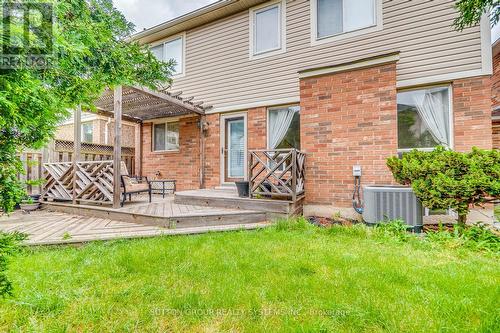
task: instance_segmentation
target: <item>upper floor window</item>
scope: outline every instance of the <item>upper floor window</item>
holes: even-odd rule
[[[381,13],[379,13],[378,0],[312,0],[313,18],[313,25],[314,41],[325,40],[335,37],[342,38],[355,34],[356,31],[360,30],[360,33],[369,32],[364,30],[368,28],[373,28],[377,30],[381,28]]]
[[[93,141],[93,123],[91,122],[89,123],[82,123],[81,138],[82,142],[88,143],[92,143]]]
[[[160,60],[164,61],[168,61],[172,59],[175,61],[174,71],[174,75],[179,75],[184,74],[184,36],[178,36],[159,45],[155,46],[150,49],[153,54]]]
[[[448,86],[398,92],[397,97],[398,123],[398,148],[401,150],[407,150],[416,148],[421,149],[431,149],[439,145],[447,147],[451,147],[451,141],[450,90]]]
[[[179,151],[179,122],[167,122],[165,123],[160,123],[154,124],[153,131],[153,151]]]
[[[284,51],[284,27],[285,25],[283,11],[284,4],[280,1],[270,5],[260,6],[251,10],[251,57],[256,57],[273,54]]]

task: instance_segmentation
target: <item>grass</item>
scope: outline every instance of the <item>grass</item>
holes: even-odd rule
[[[275,227],[263,230],[90,244],[79,248],[68,247],[27,249],[12,262],[9,273],[15,288],[15,297],[0,301],[0,331],[39,332],[193,331],[300,332],[434,332],[498,332],[500,328],[498,301],[500,297],[500,266],[498,253],[480,252],[420,241],[414,238],[404,240],[360,226],[348,228],[317,229],[299,221],[294,223],[279,222]]]

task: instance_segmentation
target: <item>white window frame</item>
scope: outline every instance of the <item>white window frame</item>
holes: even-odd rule
[[[450,143],[448,148],[452,150],[454,149],[454,123],[453,100],[453,92],[452,83],[446,84],[439,84],[423,86],[407,88],[399,89],[397,90],[397,94],[403,92],[415,91],[434,88],[444,87],[448,88],[449,117],[449,143]],[[398,145],[397,153],[404,153],[409,152],[415,149],[422,151],[433,151],[436,147],[420,148],[406,148],[400,149]],[[396,141],[399,142],[399,133],[400,132],[396,131],[397,134]],[[396,96],[396,109],[397,107],[397,95]],[[396,121],[398,125],[398,120],[396,115]]]
[[[258,59],[284,53],[286,52],[286,0],[280,0],[254,7],[249,10],[249,20],[250,24],[249,29],[249,42],[250,48],[249,56],[250,60]],[[279,41],[280,43],[279,48],[263,51],[256,53],[255,48],[256,38],[255,40],[256,18],[255,20],[257,14],[272,8],[273,7],[278,7],[280,21],[279,32],[280,36]]]
[[[269,131],[270,125],[270,112],[274,111],[278,109],[293,107],[297,107],[297,105],[300,109],[300,104],[294,103],[296,104],[290,104],[277,106],[269,107],[267,108],[266,117],[266,146],[268,150],[272,149],[269,144],[269,143],[270,136],[269,138],[270,129]],[[287,166],[285,162],[282,166],[284,167],[279,167],[276,171],[280,172],[284,170],[284,168]],[[300,111],[299,109],[299,115],[300,113],[301,109]],[[299,130],[300,132],[300,128],[299,126]]]
[[[93,143],[94,137],[94,129],[93,122],[91,121],[89,122],[85,122],[81,123],[81,142],[89,143]],[[90,134],[91,134],[92,138],[90,141],[86,141],[85,138],[85,134],[84,126],[87,126],[90,125],[90,127],[92,130]]]
[[[179,34],[171,36],[166,39],[153,43],[150,46],[151,48],[154,47],[161,45],[163,46],[162,51],[162,57],[164,61],[168,61],[170,59],[166,59],[166,44],[172,41],[179,39],[181,39],[182,43],[182,57],[181,72],[178,72],[172,75],[172,78],[177,78],[184,77],[186,74],[186,33],[184,32]]]
[[[311,44],[312,46],[324,44],[333,42],[357,36],[367,34],[372,32],[379,31],[383,29],[383,11],[382,0],[375,0],[375,22],[373,25],[358,29],[346,32],[342,32],[331,36],[318,37],[318,21],[317,17],[318,7],[318,0],[310,0],[311,32]]]
[[[270,118],[270,112],[280,109],[285,108],[295,107],[299,107],[300,108],[300,104],[295,103],[293,104],[282,105],[269,107],[267,108],[266,117],[266,146],[268,150],[272,148],[270,146],[269,143],[269,138]],[[300,109],[299,111],[300,114]]]
[[[152,130],[151,151],[154,153],[175,152],[179,152],[180,150],[180,123],[179,119],[173,119],[171,120],[159,121],[151,122],[152,128]],[[165,147],[167,147],[167,127],[169,123],[178,123],[178,142],[178,147],[179,148],[175,149],[155,150],[155,125],[165,124]]]

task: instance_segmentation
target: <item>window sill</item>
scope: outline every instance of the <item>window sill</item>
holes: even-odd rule
[[[163,154],[176,153],[180,153],[180,150],[178,149],[176,150],[167,150],[157,151],[153,151],[150,153],[155,154]]]
[[[252,60],[256,60],[269,57],[276,55],[285,53],[287,51],[283,48],[279,48],[281,49],[276,49],[254,54],[251,53],[249,59]]]

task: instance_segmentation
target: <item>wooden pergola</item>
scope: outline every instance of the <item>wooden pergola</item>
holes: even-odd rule
[[[135,171],[140,175],[141,137],[140,127],[143,121],[159,118],[185,115],[190,114],[197,114],[201,117],[200,122],[204,122],[205,111],[211,106],[204,106],[202,102],[195,102],[193,97],[184,98],[181,91],[176,93],[133,86],[119,86],[114,89],[106,89],[96,103],[99,113],[115,119],[113,161],[112,203],[114,208],[118,208],[120,204],[121,186],[121,170],[120,166],[122,146],[122,119],[137,123],[135,134],[136,140],[136,162],[140,167]],[[81,106],[74,113],[74,150],[72,166],[73,174],[73,183],[70,191],[63,192],[72,193],[74,205],[79,202],[77,190],[77,163],[80,164],[81,154]],[[204,143],[202,132],[204,126],[200,126],[200,151],[203,159]],[[203,183],[203,167],[200,173],[200,182]],[[65,186],[60,181],[59,189]]]

